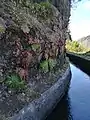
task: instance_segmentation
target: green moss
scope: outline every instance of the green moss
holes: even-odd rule
[[[42,72],[48,72],[49,70],[48,64],[48,60],[45,60],[41,62],[40,65],[40,69],[44,71]]]
[[[33,51],[41,50],[40,49],[40,44],[32,44],[31,47]]]
[[[44,20],[52,17],[52,11],[51,4],[48,2],[41,2],[39,3],[30,3],[29,6],[30,13],[37,16],[37,18],[39,18],[44,19]]]
[[[56,66],[56,62],[57,63],[55,59],[49,59],[48,62],[49,60],[49,64],[50,70],[54,70],[52,69]]]
[[[5,32],[5,28],[2,26],[0,26],[0,33],[4,33]]]
[[[54,69],[53,68],[56,66],[56,62],[57,63],[55,59],[47,59],[49,60],[45,60],[40,63],[40,67],[44,72],[48,72],[50,69],[50,71]]]

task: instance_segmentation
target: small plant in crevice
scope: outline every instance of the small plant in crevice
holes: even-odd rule
[[[50,43],[46,43],[45,45],[45,49],[44,49],[40,63],[40,68],[43,72],[47,73],[45,72],[49,72],[53,71],[57,64],[57,60],[62,51],[62,48],[64,44],[63,41],[59,40],[58,39],[56,43],[52,42]]]
[[[45,72],[49,72],[53,70],[57,63],[55,59],[48,58],[50,59],[46,60],[45,60],[40,63],[40,68],[43,72],[47,73]]]
[[[0,25],[0,33],[4,33],[5,32],[5,28],[4,27]]]
[[[18,91],[25,89],[25,81],[21,79],[21,78],[18,74],[14,73],[13,73],[9,75],[8,75],[5,80],[5,85],[6,83],[7,87]]]
[[[48,60],[45,60],[41,62],[40,64],[40,68],[43,72],[47,73],[45,72],[49,72]]]
[[[32,50],[36,52],[36,51],[40,50],[40,44],[32,44],[31,46]]]
[[[77,41],[73,41],[67,40],[66,43],[66,50],[70,52],[80,53],[81,51],[81,53],[86,52],[89,50],[86,48],[81,44]]]
[[[51,4],[48,2],[41,2],[39,3],[30,3],[28,7],[29,7],[29,9],[30,13],[35,15],[38,17],[36,18],[46,19],[51,18],[53,13],[52,11]]]
[[[51,72],[56,65],[57,63],[58,62],[54,59],[53,59],[49,58],[48,60],[49,64],[49,68]]]

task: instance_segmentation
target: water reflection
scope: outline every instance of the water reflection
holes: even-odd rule
[[[70,99],[68,95],[69,94],[66,94],[61,101],[53,111],[51,115],[50,114],[46,120],[73,120],[71,113]]]
[[[71,83],[70,88],[68,92],[63,98],[53,111],[46,120],[90,120],[90,76],[89,76],[83,72],[78,68],[71,64],[70,65],[72,73]]]
[[[71,65],[72,76],[70,88],[69,93],[68,93],[71,100],[71,109],[72,115],[74,120],[90,120],[90,100],[89,102],[90,98],[90,76],[89,76],[85,73],[79,69],[75,67],[75,66],[71,64],[70,67]]]

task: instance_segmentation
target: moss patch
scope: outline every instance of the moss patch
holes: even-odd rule
[[[32,44],[31,47],[34,52],[35,50],[35,52],[40,50],[40,44]]]
[[[45,60],[40,63],[40,68],[44,73],[45,71],[45,73],[53,70],[57,63],[58,62],[54,59],[50,59],[50,58],[47,60]]]
[[[0,33],[4,33],[5,32],[5,28],[4,27],[0,25]]]
[[[44,72],[48,72],[49,71],[48,60],[44,60],[46,61],[42,61],[40,64],[40,69]]]
[[[41,2],[39,3],[30,3],[28,7],[29,7],[29,10],[32,15],[36,15],[38,17],[36,18],[43,19],[43,20],[50,19],[51,18],[53,14],[51,6],[52,5],[48,2]]]
[[[54,70],[52,69],[56,66],[57,62],[55,59],[50,59],[48,60],[49,64],[50,70]]]

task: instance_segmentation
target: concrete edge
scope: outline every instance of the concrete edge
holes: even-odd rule
[[[33,101],[27,106],[24,107],[17,115],[12,118],[12,120],[44,120],[46,117],[47,116],[51,113],[54,108],[64,95],[68,88],[70,83],[71,77],[71,73],[70,66],[69,66],[63,76],[50,88],[48,90],[42,94],[40,98]]]
[[[90,60],[87,59],[77,54],[70,52],[68,52],[65,54],[75,56],[84,60],[88,62],[90,62]]]
[[[68,58],[69,56],[69,60],[83,71],[89,75],[90,75],[90,60],[84,58],[72,53],[67,53],[68,54],[66,54]]]

